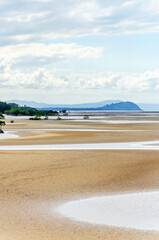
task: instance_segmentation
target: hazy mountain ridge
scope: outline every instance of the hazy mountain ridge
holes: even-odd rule
[[[7,102],[13,102],[18,104],[22,106],[23,105],[27,105],[27,106],[36,108],[42,110],[54,110],[59,111],[64,109],[70,111],[88,110],[91,111],[105,110],[128,111],[141,111],[142,109],[134,103],[132,102],[123,102],[119,100],[107,100],[101,102],[93,103],[75,104],[70,105],[64,104],[52,104],[38,103],[29,101],[11,100]],[[113,101],[113,103],[111,102]]]
[[[82,108],[97,108],[102,107],[108,104],[123,102],[120,100],[106,100],[97,102],[89,103],[71,104],[53,104],[41,103],[34,101],[28,101],[18,100],[14,99],[16,100],[10,100],[6,101],[9,103],[13,103],[13,102],[18,104],[21,106],[25,106],[23,105],[29,106],[35,108],[40,108],[38,109],[47,108]],[[137,103],[138,107],[145,111],[159,111],[159,104],[141,103]]]
[[[90,103],[71,104],[54,104],[40,103],[33,101],[26,101],[18,100],[14,99],[16,100],[10,100],[6,102],[10,103],[14,103],[13,102],[20,105],[20,106],[24,106],[24,105],[35,108],[95,108],[102,107],[108,104],[117,103],[121,102],[121,100],[106,100],[98,102]]]
[[[138,107],[135,103],[131,102],[118,102],[120,103],[116,103],[108,104],[104,106],[96,108],[70,108],[66,107],[65,110],[70,111],[105,111],[103,110],[110,111],[110,110],[117,111],[142,111],[142,109]],[[63,109],[64,108],[44,108],[39,110],[54,110],[59,111]]]
[[[109,105],[104,106],[98,109],[101,110],[109,110],[124,111],[142,111],[141,107],[140,109],[138,105],[132,102],[120,102],[118,103],[113,103]]]

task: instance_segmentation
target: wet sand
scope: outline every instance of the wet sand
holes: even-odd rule
[[[62,240],[95,240],[99,239],[104,240],[155,240],[159,239],[159,232],[127,229],[110,227],[77,222],[59,215],[52,210],[66,202],[76,200],[83,198],[89,198],[104,195],[130,193],[144,191],[155,191],[159,190],[159,151],[115,150],[98,150],[64,151],[60,151],[0,151],[0,208],[1,212],[0,217],[0,239],[5,240]],[[116,143],[121,137],[121,141],[126,140],[139,141],[137,140],[146,141],[159,140],[158,124],[148,124],[136,125],[136,129],[143,129],[152,131],[136,132],[113,133],[99,132],[55,132],[46,130],[37,132],[31,131],[23,132],[19,139],[1,140],[0,145],[19,144],[44,144],[53,143],[83,142],[87,143],[92,142],[108,142],[112,139]],[[35,124],[24,120],[19,124],[11,125],[5,129],[17,129],[25,126],[25,128],[34,128]],[[108,126],[98,124],[94,125],[74,123],[72,126],[76,128],[81,127],[108,128]],[[45,123],[37,123],[37,128],[45,128],[49,121]],[[57,124],[63,127],[70,125],[70,122]],[[113,123],[110,128],[115,128]],[[124,129],[129,128],[125,124]],[[135,128],[134,124],[130,129]]]
[[[6,131],[13,130],[20,136],[20,138],[14,139],[0,140],[0,145],[22,145],[27,144],[25,145],[40,144],[55,144],[92,143],[131,142],[140,141],[155,141],[159,140],[159,123],[129,124],[116,125],[98,124],[86,123],[88,124],[82,123],[78,123],[66,121],[61,122],[55,121],[42,121],[35,123],[35,121],[23,120],[21,123],[19,120],[19,124],[8,125],[5,127]],[[62,130],[62,129],[67,128],[73,128],[73,131],[68,131]],[[74,131],[74,129],[86,129],[87,131]],[[60,131],[56,131],[50,130],[54,128],[61,129]],[[92,130],[100,130],[100,131],[88,131],[89,129]],[[42,128],[44,130],[38,130]],[[107,133],[106,130],[110,130]],[[103,128],[104,132],[101,131]]]

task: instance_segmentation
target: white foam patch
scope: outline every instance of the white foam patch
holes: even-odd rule
[[[143,142],[132,142],[112,143],[101,143],[81,144],[62,144],[44,145],[16,145],[0,146],[0,150],[159,150],[159,141],[147,141]]]
[[[11,132],[3,132],[5,133],[0,133],[0,140],[3,139],[12,139],[20,137],[19,136],[15,134],[14,134]]]
[[[16,129],[16,131],[29,131],[27,130],[32,131],[72,131],[77,132],[75,131],[80,132],[140,132],[151,131],[149,130],[130,130],[120,129],[122,130],[116,129],[97,129],[89,128],[91,129],[82,128],[76,129],[78,128],[46,128],[40,129],[32,128],[26,129],[20,128],[22,129]]]
[[[138,131],[136,132],[141,131],[148,131],[146,130],[120,130],[116,129],[118,130],[112,129],[83,129],[85,128],[81,129],[75,129],[71,128],[67,129],[68,128],[63,129],[65,128],[61,129],[55,128],[53,129],[38,129],[40,130],[44,130],[59,131],[73,131],[77,132],[75,131],[80,132],[132,132],[136,131],[134,132]],[[35,128],[34,130],[36,130]]]
[[[73,121],[79,122],[83,121],[84,122],[94,122],[98,123],[111,124],[138,124],[143,123],[141,124],[146,123],[159,123],[159,121],[157,120],[100,120],[96,119],[98,120],[93,119],[83,120],[78,119],[77,121],[76,119]]]
[[[88,199],[69,202],[59,207],[56,211],[64,216],[72,219],[77,221],[90,223],[95,224],[100,224],[110,226],[139,229],[146,230],[152,230],[159,231],[159,192],[149,192],[147,193],[139,193],[120,195],[101,197],[92,198]]]

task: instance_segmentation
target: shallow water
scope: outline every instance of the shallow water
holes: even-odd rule
[[[83,120],[77,119],[79,120],[74,119],[74,121],[79,122],[94,122],[98,123],[111,124],[135,124],[140,123],[138,124],[143,123],[141,124],[146,123],[159,123],[159,121],[157,120],[103,120],[105,119],[101,120],[97,120],[99,119],[95,120],[95,119]]]
[[[27,130],[32,131],[73,131],[77,132],[75,131],[80,132],[136,132],[149,131],[151,130],[131,130],[119,129],[121,130],[117,129],[99,129],[89,128],[91,129],[85,128],[40,128],[42,129],[34,128],[25,129],[21,128],[17,128],[19,129],[16,129],[16,131],[29,131]]]
[[[146,192],[142,193],[137,193],[121,195],[108,196],[102,197],[98,197],[87,199],[69,202],[59,207],[56,211],[61,214],[73,220],[95,224],[99,224],[119,227],[140,229],[147,230],[152,230],[159,231],[159,192]]]
[[[112,143],[100,143],[80,144],[61,144],[43,145],[22,145],[4,146],[0,146],[0,150],[159,150],[159,141],[146,141],[144,142],[132,142]]]
[[[5,132],[1,134],[0,132],[0,139],[9,139],[18,138],[19,136],[15,134],[11,131],[7,131],[9,132]]]

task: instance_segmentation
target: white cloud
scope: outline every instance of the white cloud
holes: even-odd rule
[[[159,71],[157,70],[155,71],[150,71],[143,73],[116,73],[110,72],[102,73],[98,73],[91,76],[87,75],[84,82],[83,87],[86,88],[104,88],[118,90],[138,91],[154,91],[158,89],[159,87]],[[84,77],[80,78],[79,82],[83,82],[83,78]]]
[[[5,69],[1,72],[0,73],[0,79],[1,79],[0,83],[0,87],[5,88],[11,89],[14,88],[16,92],[16,88],[21,89],[32,89],[37,90],[44,89],[48,89],[61,88],[59,87],[65,88],[69,86],[69,83],[68,83],[66,78],[62,77],[56,77],[56,78],[49,74],[47,70],[42,68],[39,68],[38,70],[32,73],[26,74],[22,73],[17,70]]]
[[[96,48],[88,46],[86,47],[75,44],[74,43],[70,44],[61,44],[63,43],[55,44],[49,44],[47,45],[39,43],[34,43],[30,44],[21,44],[8,46],[4,47],[0,47],[0,64],[5,66],[9,65],[9,66],[17,64],[18,65],[19,64],[24,67],[26,64],[26,67],[34,65],[40,65],[51,64],[52,62],[56,62],[60,60],[69,60],[69,61],[75,58],[80,59],[95,59],[100,57],[102,53],[102,49],[97,47]]]
[[[41,12],[37,13],[25,14],[27,13],[22,14],[14,13],[13,16],[7,17],[2,18],[2,20],[7,21],[5,22],[10,22],[14,23],[12,22],[23,23],[30,22],[34,21],[34,20],[45,16],[46,15],[48,14],[46,12],[42,13],[44,12],[39,13]]]
[[[126,73],[118,72],[114,73],[112,72],[108,72],[92,74],[83,74],[79,75],[75,74],[58,75],[56,74],[54,75],[44,68],[40,68],[32,73],[22,73],[18,70],[14,70],[9,68],[6,69],[1,67],[0,70],[0,86],[4,88],[9,88],[9,89],[13,88],[32,89],[38,90],[43,89],[47,89],[51,90],[60,88],[61,90],[66,88],[79,89],[102,89],[118,91],[119,90],[134,91],[139,92],[158,91],[159,87],[159,70],[144,72],[146,73]]]
[[[25,55],[29,55],[38,57],[42,56],[47,57],[51,57],[54,55],[66,56],[70,57],[87,58],[97,58],[101,55],[102,49],[100,48],[89,47],[84,47],[73,43],[71,44],[61,44],[63,43],[55,44],[48,44],[48,45],[37,43],[38,44],[33,43],[35,44],[22,44],[4,47],[0,47],[0,56],[1,58],[5,58],[7,54],[7,57],[12,59],[21,57]]]
[[[138,33],[159,32],[159,0],[95,0],[59,0],[24,0],[20,1],[14,0],[1,0],[0,5],[0,22],[1,26],[0,31],[0,83],[1,89],[16,87],[26,89],[51,89],[58,88],[103,89],[135,91],[157,91],[159,88],[159,71],[151,71],[140,74],[119,72],[117,73],[109,72],[93,74],[69,74],[69,72],[79,72],[81,60],[85,61],[82,65],[83,66],[82,72],[86,71],[87,67],[83,64],[89,59],[88,68],[90,71],[92,59],[99,59],[103,52],[103,49],[99,47],[91,47],[91,40],[88,44],[88,38],[83,38],[79,39],[76,37],[87,36]],[[72,71],[66,71],[64,76],[59,75],[58,71],[53,75],[54,68],[50,70],[55,63],[61,63],[55,67],[64,68],[72,68]],[[104,64],[109,62],[110,53],[108,50],[108,60],[107,55],[93,66],[97,63],[97,69],[103,69]],[[104,41],[99,38],[97,43],[104,45]],[[74,60],[79,60],[79,62],[74,63]],[[77,40],[78,44],[69,42],[76,42]],[[114,59],[114,62],[119,60]],[[96,69],[91,70],[96,72]]]
[[[159,4],[158,0],[135,0],[131,1],[121,0],[114,0],[110,1],[106,0],[80,0],[76,1],[70,0],[64,1],[66,0],[57,1],[59,0],[38,0],[34,1],[30,0],[22,0],[20,4],[17,0],[13,0],[10,4],[10,0],[7,0],[0,5],[0,24],[4,27],[0,29],[1,41],[5,39],[12,39],[24,42],[27,41],[33,42],[40,39],[64,37],[73,37],[98,34],[106,35],[111,34],[139,33],[148,32],[159,32],[158,22],[159,24]]]
[[[152,1],[148,1],[147,6],[145,6],[146,13],[147,12],[148,12],[155,15],[159,13],[159,1],[157,0],[150,0]]]

